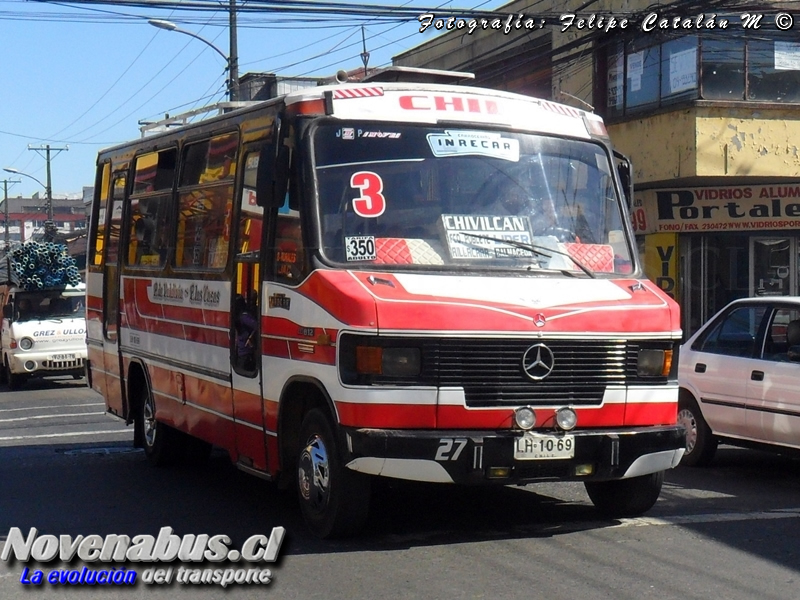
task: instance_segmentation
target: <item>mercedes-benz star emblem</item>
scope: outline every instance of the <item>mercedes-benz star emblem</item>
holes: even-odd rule
[[[538,381],[543,379],[550,375],[553,370],[555,363],[555,359],[552,351],[545,344],[536,344],[527,349],[522,358],[522,366],[526,375],[533,380]]]

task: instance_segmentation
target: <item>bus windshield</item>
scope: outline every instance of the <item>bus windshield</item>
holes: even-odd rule
[[[451,269],[455,267],[499,269],[551,270],[582,276],[588,274],[630,274],[634,268],[623,222],[620,199],[614,183],[612,162],[606,149],[599,143],[524,133],[463,128],[349,122],[318,125],[312,132],[313,157],[320,215],[320,246],[325,257],[334,263],[404,269],[409,265]]]

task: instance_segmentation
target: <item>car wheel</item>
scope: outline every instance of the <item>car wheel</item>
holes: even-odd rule
[[[686,434],[686,449],[680,464],[687,466],[704,466],[710,463],[717,449],[718,441],[703,417],[698,405],[694,399],[682,399],[679,405],[678,424],[684,427]]]
[[[585,488],[592,502],[598,510],[608,517],[631,517],[638,516],[648,511],[656,502],[660,494],[664,477],[664,470],[651,474],[627,479],[598,482],[585,482]]]
[[[172,462],[176,455],[177,447],[177,432],[172,428],[156,420],[156,407],[154,398],[149,386],[145,385],[141,394],[140,407],[137,414],[138,423],[141,433],[142,447],[149,462],[155,466],[163,466]]]
[[[321,538],[343,537],[357,533],[365,524],[370,500],[370,477],[347,469],[341,460],[332,426],[325,413],[319,409],[313,409],[305,416],[301,428],[297,467],[299,501],[305,522],[313,534]]]

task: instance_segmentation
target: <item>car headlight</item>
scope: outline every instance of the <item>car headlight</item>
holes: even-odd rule
[[[29,350],[33,347],[34,343],[32,339],[27,337],[20,339],[19,346],[24,350]]]

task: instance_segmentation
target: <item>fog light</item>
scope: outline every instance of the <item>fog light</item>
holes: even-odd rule
[[[575,428],[577,423],[577,415],[574,410],[568,407],[560,408],[556,413],[556,423],[558,427],[565,431],[569,431]]]
[[[529,430],[535,425],[536,419],[535,411],[529,407],[520,407],[515,412],[515,422],[518,427],[524,430]]]
[[[28,360],[24,364],[24,368],[28,371],[34,371],[36,368],[36,363],[33,361]]]
[[[511,468],[509,467],[489,467],[487,471],[487,477],[491,479],[496,479],[507,478],[510,476]]]
[[[594,473],[594,464],[579,464],[574,467],[574,476],[588,476]]]

